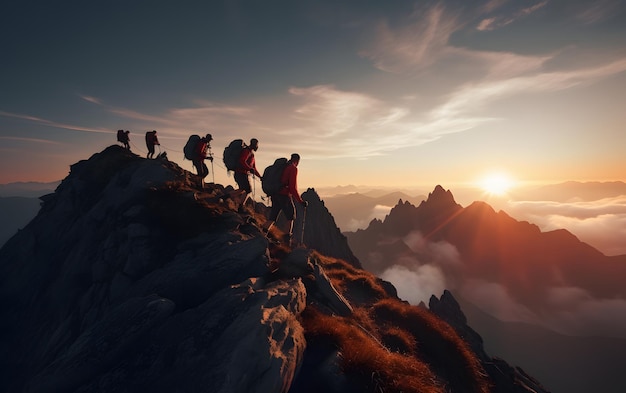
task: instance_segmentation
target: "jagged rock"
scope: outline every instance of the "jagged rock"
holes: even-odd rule
[[[442,386],[460,386],[453,380],[470,381],[474,391],[484,393],[487,386],[480,369],[445,369],[441,360],[447,356],[472,364],[479,363],[463,344],[418,352],[423,345],[412,348],[410,343],[433,338],[440,342],[463,343],[447,326],[445,336],[433,327],[443,322],[428,321],[429,327],[409,326],[423,320],[406,318],[407,331],[394,333],[404,338],[403,354],[394,354],[380,342],[367,314],[375,301],[389,301],[390,315],[412,314],[411,306],[400,302],[392,285],[360,269],[328,213],[312,190],[306,191],[311,203],[306,247],[293,249],[269,241],[259,228],[266,220],[267,207],[261,204],[240,212],[235,203],[222,196],[233,188],[213,184],[201,189],[198,178],[165,159],[146,160],[116,145],[74,165],[54,194],[46,197],[38,215],[0,250],[0,352],[5,360],[0,372],[0,391],[62,392],[230,392],[297,393],[313,391],[320,386],[331,392],[363,392],[396,385],[395,374],[377,359],[389,357],[386,361],[423,369],[426,391],[443,392]],[[321,331],[321,337],[307,344],[307,329]],[[361,367],[349,368],[355,359],[362,366],[375,367],[364,376]],[[368,349],[370,364],[359,359],[361,347]],[[318,326],[307,312],[316,313],[325,320]],[[387,329],[394,321],[384,319],[385,311],[379,322]],[[368,296],[354,289],[357,285],[365,288]],[[347,260],[334,260],[331,256],[345,256]],[[276,261],[278,271],[268,267]],[[429,363],[438,366],[431,373]]]

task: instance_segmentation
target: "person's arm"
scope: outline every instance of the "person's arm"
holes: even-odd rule
[[[253,154],[251,154],[250,159],[251,166],[250,164],[251,169],[256,176],[260,178],[262,177],[260,173],[258,171],[256,167],[256,163],[255,158]]]

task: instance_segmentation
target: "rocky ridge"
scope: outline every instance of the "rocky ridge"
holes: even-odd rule
[[[196,177],[166,159],[145,160],[117,146],[112,146],[75,165],[54,193],[44,197],[40,213],[0,249],[0,349],[4,355],[0,387],[2,391],[47,392],[145,391],[160,392],[304,392],[315,391],[346,392],[408,391],[421,392],[543,392],[539,384],[502,360],[493,368],[494,359],[485,354],[476,335],[467,336],[460,308],[455,308],[451,294],[443,294],[441,302],[431,301],[431,311],[399,301],[392,285],[363,270],[313,189],[303,195],[309,202],[304,248],[292,249],[267,238],[260,229],[268,210],[262,203],[239,211],[233,201],[220,197],[231,189],[215,184],[200,191]]]

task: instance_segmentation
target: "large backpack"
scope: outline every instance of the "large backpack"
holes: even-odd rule
[[[117,141],[120,142],[124,143],[126,139],[125,136],[124,130],[118,130],[117,133]]]
[[[223,160],[227,170],[234,171],[239,165],[239,159],[242,151],[245,145],[242,139],[236,139],[231,142],[224,150],[223,156]]]
[[[184,157],[185,158],[189,160],[193,160],[196,159],[196,155],[195,151],[196,147],[202,138],[198,135],[195,134],[190,136],[188,140],[183,149]]]
[[[288,163],[288,158],[277,158],[274,163],[266,168],[263,173],[262,180],[262,188],[265,193],[270,196],[277,194],[285,185],[281,182],[282,175]]]

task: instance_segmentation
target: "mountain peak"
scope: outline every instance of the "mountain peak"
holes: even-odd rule
[[[457,205],[453,195],[450,190],[445,190],[441,185],[437,185],[431,193],[429,193],[427,200],[424,202],[427,204],[439,206],[452,206]]]
[[[75,165],[34,219],[0,249],[0,292],[4,301],[0,313],[0,347],[11,363],[5,362],[0,391],[124,391],[138,386],[156,393],[175,391],[286,392],[345,390],[370,392],[372,383],[386,391],[441,391],[443,385],[452,392],[487,392],[492,381],[504,392],[514,391],[513,381],[503,382],[485,373],[481,362],[452,328],[429,312],[398,300],[395,288],[349,261],[328,254],[347,255],[340,243],[345,242],[313,188],[302,195],[309,202],[304,239],[308,247],[292,248],[266,237],[262,230],[269,210],[261,203],[241,208],[228,195],[234,188],[217,184],[201,185],[196,176],[164,158],[148,160],[114,145]]]

